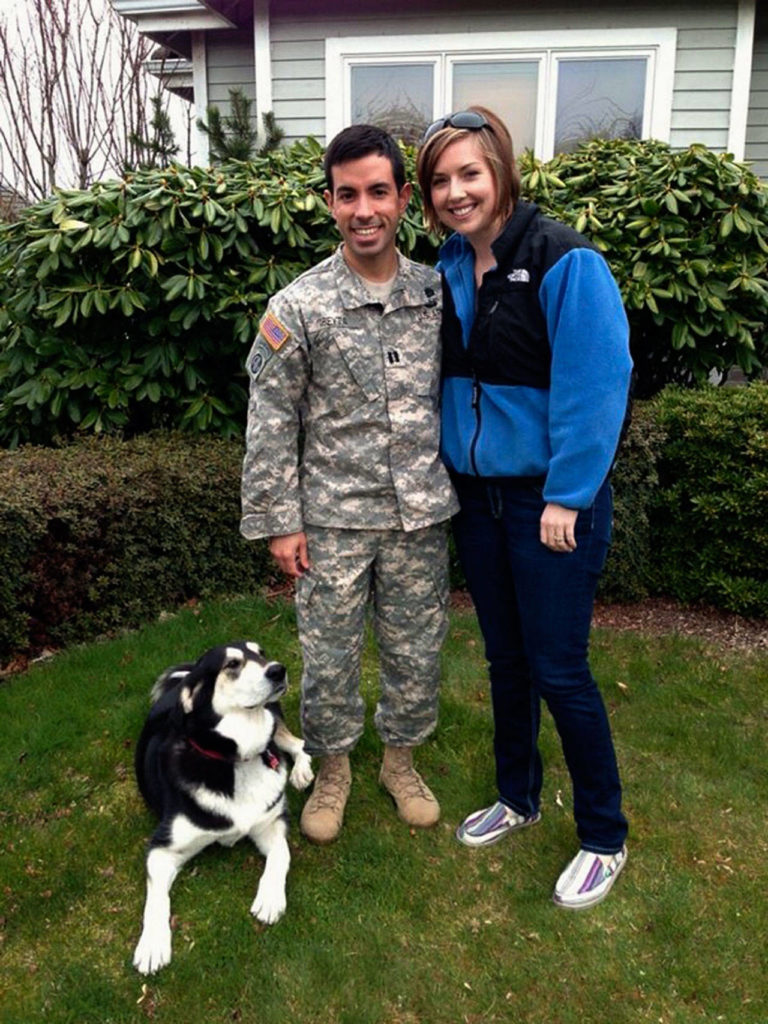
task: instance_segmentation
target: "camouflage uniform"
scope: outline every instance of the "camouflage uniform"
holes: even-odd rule
[[[438,653],[446,628],[447,565],[445,523],[458,507],[439,455],[439,337],[441,289],[437,272],[398,256],[398,274],[385,307],[368,296],[362,281],[347,267],[341,249],[273,297],[247,361],[251,387],[243,481],[242,534],[251,538],[306,532],[312,569],[297,581],[296,604],[304,661],[302,717],[307,748],[314,755],[349,751],[362,731],[363,705],[358,691],[365,605],[371,592],[381,663],[381,695],[375,721],[384,741],[396,745],[416,745],[435,727],[439,673]]]

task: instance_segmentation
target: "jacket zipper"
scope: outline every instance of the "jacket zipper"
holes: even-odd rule
[[[479,441],[482,425],[482,413],[480,405],[480,400],[482,392],[481,384],[478,378],[477,371],[473,368],[472,375],[472,388],[471,407],[475,414],[475,431],[470,446],[470,462],[476,476],[480,476],[476,461],[476,449]],[[493,304],[487,316],[488,321],[500,303],[497,299]]]
[[[481,387],[475,371],[473,370],[471,407],[475,414],[475,431],[470,446],[470,462],[475,474],[479,476],[479,471],[476,463],[475,456],[476,447],[478,443],[482,424],[482,415],[480,407],[480,403]]]

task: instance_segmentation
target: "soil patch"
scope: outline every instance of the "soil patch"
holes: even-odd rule
[[[625,604],[596,604],[592,623],[598,627],[634,631],[654,636],[674,634],[699,637],[722,647],[745,650],[768,651],[768,620],[747,618],[705,606],[685,607],[670,599],[653,597],[637,603]],[[472,601],[464,590],[452,593],[451,603],[455,607],[470,607]]]

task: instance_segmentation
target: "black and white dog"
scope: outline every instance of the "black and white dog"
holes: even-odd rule
[[[170,667],[160,676],[152,690],[153,703],[137,745],[135,763],[138,784],[145,801],[161,820],[150,840],[146,860],[147,888],[142,931],[132,962],[141,974],[151,974],[171,961],[170,890],[181,865],[214,841],[229,846],[248,835],[267,860],[250,913],[267,925],[278,921],[286,907],[285,883],[290,861],[285,790],[288,774],[285,753],[294,761],[289,780],[298,790],[307,787],[314,777],[303,743],[285,726],[277,700],[288,688],[285,666],[267,660],[256,643],[235,643],[210,649],[196,662]]]

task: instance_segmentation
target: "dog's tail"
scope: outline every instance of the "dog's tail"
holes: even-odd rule
[[[168,668],[158,677],[153,686],[150,695],[150,700],[152,704],[156,703],[166,694],[178,686],[181,681],[186,677],[190,670],[194,667],[194,663],[189,662],[173,666]]]

